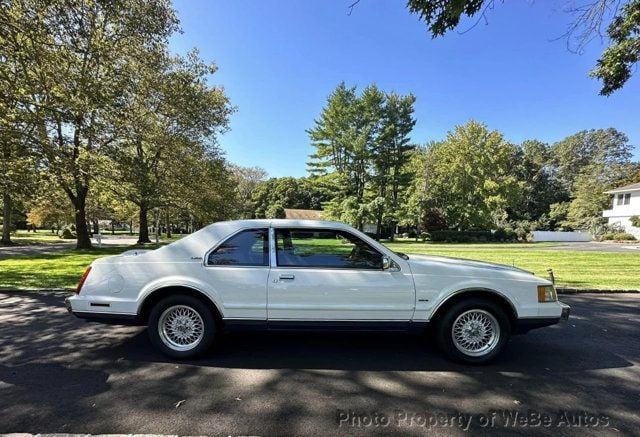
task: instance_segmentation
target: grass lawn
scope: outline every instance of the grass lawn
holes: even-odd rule
[[[18,230],[10,236],[12,241],[15,245],[37,245],[48,244],[71,243],[75,243],[76,239],[62,239],[51,230],[41,229],[35,233],[24,230]],[[183,237],[183,234],[172,234],[172,237],[168,239],[163,235],[160,236],[161,243],[172,242],[177,240]],[[122,238],[122,237],[137,238],[137,233],[132,235],[127,231],[115,231],[115,236]],[[107,238],[111,237],[111,233],[110,230],[103,230],[102,235]],[[155,242],[155,234],[150,234],[150,239]]]
[[[438,255],[486,261],[515,266],[531,271],[542,277],[548,277],[546,270],[553,267],[557,285],[581,288],[628,289],[640,289],[640,253],[615,253],[560,250],[543,250],[538,248],[553,246],[557,243],[499,244],[443,244],[404,241],[386,244],[390,249],[410,254]]]
[[[566,250],[544,250],[544,247],[554,246],[552,243],[518,244],[443,244],[402,241],[386,244],[393,250],[409,253],[439,255],[480,260],[512,265],[532,271],[541,276],[547,277],[546,268],[553,268],[558,285],[580,288],[607,288],[640,289],[640,253],[619,253],[585,252]],[[23,256],[0,260],[0,288],[74,288],[85,268],[98,257],[116,254],[135,247],[112,247],[84,251],[67,250],[45,255]]]
[[[112,246],[110,247],[96,248],[88,250],[67,250],[46,254],[26,256],[17,256],[13,258],[0,260],[0,288],[75,288],[83,272],[90,263],[97,258],[111,255],[115,255],[139,246]]]
[[[15,233],[11,234],[11,239],[15,244],[22,245],[49,244],[62,243],[68,242],[69,243],[74,243],[75,239],[68,240],[62,239],[49,229],[41,229],[36,232],[28,232],[25,230],[17,230]]]

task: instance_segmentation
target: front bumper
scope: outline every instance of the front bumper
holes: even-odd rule
[[[546,317],[534,317],[517,319],[514,331],[515,334],[523,334],[528,332],[533,329],[550,326],[558,323],[562,320],[568,320],[570,315],[571,307],[561,302],[557,302],[561,308],[561,312],[560,316]]]

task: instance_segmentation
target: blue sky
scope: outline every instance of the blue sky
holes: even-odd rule
[[[626,133],[632,145],[640,145],[640,71],[628,82],[624,89],[607,98],[598,95],[599,83],[587,76],[603,48],[601,40],[593,41],[581,55],[568,52],[565,40],[552,41],[563,34],[571,18],[562,11],[563,1],[510,0],[488,12],[489,25],[482,23],[464,34],[454,31],[441,38],[432,40],[423,23],[408,12],[403,0],[362,0],[348,16],[348,6],[353,0],[312,1],[266,0],[174,0],[184,33],[173,38],[172,49],[181,54],[196,46],[205,60],[216,62],[220,70],[210,79],[213,84],[222,85],[238,110],[231,119],[231,131],[221,138],[220,143],[230,160],[241,165],[263,167],[272,176],[305,176],[308,156],[312,151],[305,129],[311,128],[331,92],[340,81],[362,88],[373,82],[384,90],[415,94],[417,98],[415,115],[417,122],[411,140],[420,143],[444,138],[448,130],[473,118],[501,131],[509,141],[517,142],[532,138],[553,142],[582,129],[614,127]],[[462,23],[458,30],[468,29],[472,22]],[[640,148],[636,147],[636,159],[640,158]]]

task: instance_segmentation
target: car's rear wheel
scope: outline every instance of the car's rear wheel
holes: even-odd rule
[[[208,350],[214,341],[216,328],[214,316],[208,307],[201,301],[191,296],[175,295],[162,299],[152,309],[149,317],[148,330],[152,344],[163,353],[174,358],[191,358],[199,356]]]
[[[474,298],[460,301],[451,306],[438,321],[436,336],[439,346],[448,357],[456,361],[472,364],[482,364],[490,362],[500,354],[506,345],[510,334],[508,317],[500,306],[489,300]]]

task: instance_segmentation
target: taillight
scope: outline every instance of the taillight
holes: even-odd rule
[[[82,276],[76,289],[76,294],[79,294],[83,285],[85,282],[90,272],[92,267],[90,265],[85,271]]]

